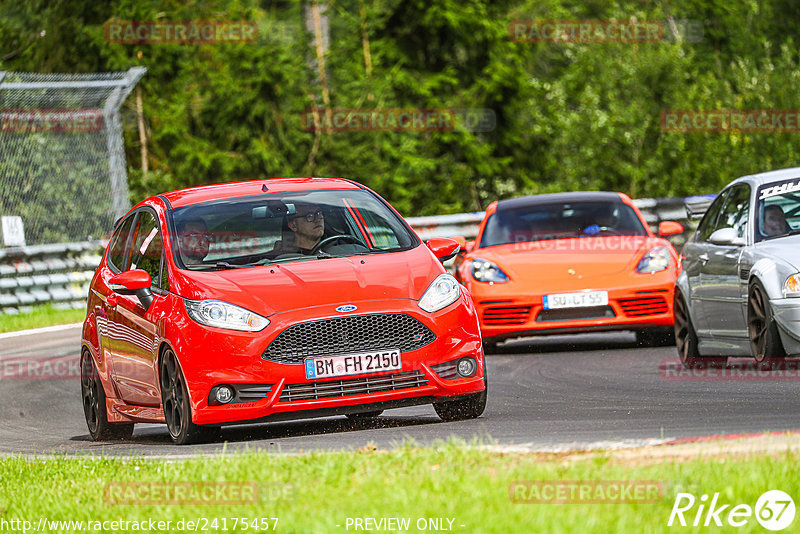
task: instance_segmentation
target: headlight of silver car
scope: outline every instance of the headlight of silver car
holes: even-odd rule
[[[670,257],[668,249],[663,246],[658,246],[653,248],[643,255],[636,268],[636,271],[640,273],[652,273],[664,270],[668,268],[670,264]]]
[[[461,294],[460,285],[452,275],[446,274],[442,274],[435,279],[427,289],[420,300],[418,305],[422,309],[430,313],[437,311],[451,304],[457,300]]]
[[[226,329],[253,332],[261,331],[271,322],[267,319],[243,308],[219,300],[209,300],[197,301],[185,299],[185,307],[190,317],[199,323],[208,326]]]
[[[796,273],[788,277],[785,282],[784,287],[784,297],[800,297],[800,273]]]
[[[470,267],[471,273],[474,279],[480,282],[491,283],[501,283],[508,282],[509,278],[497,265],[490,261],[481,258],[477,258],[472,260]]]

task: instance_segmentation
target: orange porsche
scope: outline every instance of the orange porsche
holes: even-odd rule
[[[661,221],[657,237],[645,222],[640,212],[627,195],[610,192],[574,192],[531,196],[493,202],[487,209],[474,242],[466,243],[455,264],[457,279],[469,289],[477,309],[486,349],[492,349],[501,340],[529,335],[618,330],[634,330],[640,344],[658,344],[670,341],[673,322],[673,287],[679,271],[678,257],[674,248],[664,237],[683,232],[683,227],[675,221]]]

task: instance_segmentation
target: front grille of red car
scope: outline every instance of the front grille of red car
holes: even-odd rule
[[[326,381],[317,381],[306,383],[286,385],[281,393],[280,402],[286,402],[321,399],[399,390],[413,388],[427,385],[428,381],[420,371],[411,371],[384,375],[379,375],[353,379]]]
[[[617,301],[625,315],[629,317],[635,317],[667,313],[668,307],[666,300],[663,296],[644,296],[640,297],[623,299]]]
[[[262,358],[273,362],[285,364],[303,364],[305,357],[320,356],[390,349],[399,349],[402,353],[418,349],[434,341],[437,337],[429,328],[410,315],[399,313],[357,315],[295,324],[280,333],[264,352]]]
[[[531,308],[530,306],[508,306],[504,307],[494,307],[485,309],[483,315],[483,323],[489,325],[517,325],[527,323]]]

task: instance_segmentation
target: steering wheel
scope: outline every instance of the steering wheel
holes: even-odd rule
[[[326,238],[322,240],[316,245],[311,249],[310,254],[313,255],[317,254],[322,248],[327,246],[333,243],[341,241],[349,241],[355,244],[363,246],[365,245],[357,238],[351,235],[342,234],[340,235],[334,235]]]

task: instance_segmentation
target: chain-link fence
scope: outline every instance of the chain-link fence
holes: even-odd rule
[[[0,212],[5,230],[0,248],[11,245],[13,228],[13,245],[19,245],[19,230],[24,230],[24,245],[90,241],[104,238],[111,229],[114,221],[129,208],[127,176],[119,108],[147,69],[133,68],[126,72],[90,74],[44,74],[0,72]]]

